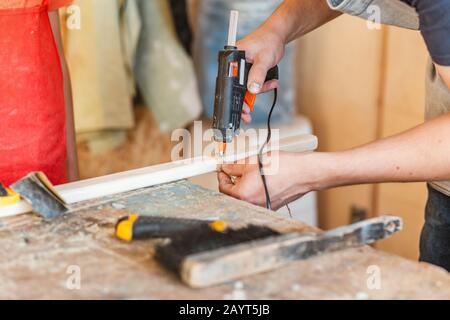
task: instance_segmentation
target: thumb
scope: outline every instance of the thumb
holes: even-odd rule
[[[218,177],[219,187],[219,191],[230,196],[237,198],[239,197],[238,193],[236,191],[236,187],[229,176],[223,172],[219,172]]]
[[[241,177],[242,176],[245,169],[245,165],[236,163],[234,164],[226,164],[222,165],[222,171],[229,176]]]
[[[255,59],[254,63],[249,72],[248,81],[248,89],[252,94],[256,94],[260,93],[263,87],[267,74],[268,70],[272,67],[267,63],[265,63],[259,59]]]

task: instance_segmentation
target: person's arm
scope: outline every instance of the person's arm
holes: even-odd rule
[[[435,64],[437,71],[449,89],[450,91],[450,66],[443,66],[436,64]]]
[[[246,59],[254,64],[249,73],[248,88],[252,93],[258,93],[270,90],[277,86],[277,81],[273,81],[263,84],[268,70],[278,64],[284,54],[284,49],[286,44],[315,29],[340,15],[341,13],[331,10],[325,1],[313,0],[285,0],[275,12],[255,31],[237,43],[238,48],[246,51]],[[249,116],[247,111],[243,116],[244,122],[249,122]]]
[[[49,14],[53,32],[59,52],[63,72],[64,84],[65,105],[66,121],[67,148],[68,162],[68,176],[70,181],[75,181],[79,179],[78,163],[76,145],[75,127],[74,120],[73,107],[72,92],[69,72],[63,49],[59,15],[58,11],[51,11]]]
[[[309,192],[340,186],[370,183],[395,182],[443,181],[450,180],[450,112],[400,134],[359,147],[345,151],[324,153],[318,152],[306,154],[280,153],[279,157],[279,174],[266,177],[274,210],[285,204],[296,199]],[[259,205],[265,205],[264,189],[259,174],[258,165],[247,165],[234,164],[222,166],[222,170],[219,174],[219,187],[222,192],[234,197]],[[239,177],[234,184],[230,176]]]

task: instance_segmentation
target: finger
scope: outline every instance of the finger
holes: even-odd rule
[[[275,79],[273,80],[271,80],[264,83],[262,88],[261,90],[262,94],[263,92],[267,92],[272,90],[278,87],[279,83],[279,81]]]
[[[243,174],[245,167],[245,165],[237,163],[233,164],[226,164],[222,165],[222,171],[229,176],[241,177]]]
[[[219,172],[218,175],[219,187],[219,191],[223,193],[233,197],[238,198],[238,195],[235,190],[235,184],[234,184],[229,176],[223,172]]]
[[[250,156],[252,157],[243,158],[232,163],[230,162],[223,165],[222,164],[222,171],[232,176],[240,177],[241,176],[248,170],[248,166],[254,165],[258,164],[258,157],[256,156]],[[225,170],[223,170],[224,166]],[[228,170],[228,172],[224,171]]]
[[[242,112],[246,114],[252,113],[251,112],[250,107],[248,105],[244,104]]]
[[[242,121],[246,124],[250,124],[252,120],[252,119],[251,115],[247,114],[242,114],[241,117]]]
[[[248,81],[248,89],[251,93],[256,94],[260,93],[266,78],[267,73],[270,68],[271,67],[267,64],[257,59],[255,61],[249,72]]]
[[[258,164],[258,157],[256,156],[251,156],[237,161],[236,163],[235,161],[235,165],[240,166],[242,166],[243,169],[241,170],[246,170],[246,168],[243,168],[247,165],[253,165]]]
[[[247,62],[253,63],[254,59],[253,49],[252,46],[252,42],[250,41],[248,41],[248,37],[237,41],[236,45],[239,51],[240,50],[245,51],[246,55],[245,56]]]

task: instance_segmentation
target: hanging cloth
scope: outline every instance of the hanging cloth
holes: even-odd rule
[[[190,57],[192,54],[192,50],[191,45],[192,47],[193,37],[191,27],[189,23],[187,8],[187,0],[170,0],[170,6],[176,32],[179,40]]]
[[[135,0],[141,16],[142,26],[136,54],[135,72],[136,82],[145,103],[151,110],[162,132],[170,132],[175,129],[184,127],[200,116],[201,112],[201,105],[193,63],[179,42],[170,9],[170,3],[166,0]]]
[[[9,185],[32,171],[43,171],[55,185],[67,182],[65,110],[62,69],[48,14],[48,0],[45,0],[35,6],[26,8],[0,9],[0,168],[0,182]]]
[[[84,139],[84,134],[94,134],[117,130],[124,130],[131,129],[134,125],[134,117],[132,105],[132,91],[126,71],[125,60],[120,37],[121,33],[120,24],[120,0],[76,0],[72,2],[81,9],[81,30],[71,30],[64,26],[64,46],[71,76],[74,103],[75,123],[79,141]]]

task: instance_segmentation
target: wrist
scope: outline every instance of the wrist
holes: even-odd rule
[[[274,12],[271,17],[264,22],[260,28],[260,30],[266,34],[273,35],[273,37],[285,46],[289,43],[293,32],[294,26],[293,17],[290,13],[285,11],[284,4]]]
[[[337,187],[374,182],[368,174],[367,165],[368,161],[371,161],[365,157],[361,157],[363,154],[354,150],[346,150],[348,151],[319,153],[318,157],[319,169],[322,172],[320,182],[318,186],[320,190]]]
[[[269,44],[270,42],[272,46],[281,46],[285,47],[287,43],[287,37],[288,37],[285,30],[283,26],[278,26],[278,23],[275,21],[271,21],[270,19],[264,23],[259,29],[258,27],[258,31],[266,41],[270,41]]]
[[[337,152],[313,152],[306,154],[296,154],[293,166],[299,168],[299,174],[295,175],[297,188],[307,192],[318,191],[348,184],[348,178],[345,159],[343,159],[343,155]]]

